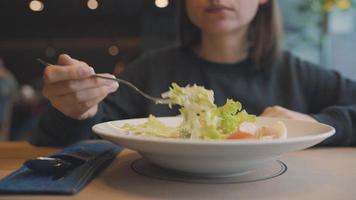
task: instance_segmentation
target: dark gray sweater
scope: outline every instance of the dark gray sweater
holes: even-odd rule
[[[356,83],[348,79],[343,78],[340,74],[334,71],[328,71],[294,57],[288,53],[283,54],[282,59],[272,67],[268,69],[259,69],[250,59],[234,64],[225,64],[209,62],[196,56],[191,50],[175,47],[145,54],[128,66],[121,77],[131,82],[147,93],[158,97],[163,92],[167,91],[173,81],[182,86],[189,84],[197,84],[213,90],[215,94],[215,102],[219,105],[225,104],[227,97],[240,101],[245,109],[250,113],[258,115],[268,106],[279,105],[300,112],[309,114],[321,122],[331,125],[336,128],[336,134],[324,142],[323,145],[347,146],[356,144]],[[99,106],[99,110],[95,117],[82,121],[70,119],[52,107],[42,116],[37,129],[31,138],[31,142],[38,145],[45,145],[64,146],[80,140],[95,137],[91,130],[92,125],[100,122],[130,118],[145,117],[151,114],[158,116],[170,116],[178,114],[177,108],[170,109],[164,105],[157,105],[143,98],[130,88],[122,84],[116,93],[110,94]]]

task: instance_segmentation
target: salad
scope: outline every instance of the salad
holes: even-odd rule
[[[169,106],[176,105],[180,107],[179,112],[181,113],[182,121],[179,126],[175,127],[168,126],[160,121],[153,115],[149,115],[147,122],[139,125],[126,124],[121,128],[134,134],[146,136],[151,136],[169,138],[179,138],[211,140],[236,139],[265,139],[286,138],[287,134],[286,128],[283,122],[278,122],[269,127],[259,127],[255,126],[256,116],[249,114],[243,109],[240,102],[228,98],[224,105],[219,107],[214,103],[214,94],[212,90],[208,90],[201,86],[194,85],[192,86],[180,87],[174,82],[169,89],[169,91],[162,94],[162,97],[169,99]]]

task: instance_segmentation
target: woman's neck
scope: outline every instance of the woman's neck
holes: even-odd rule
[[[241,61],[247,58],[248,54],[247,33],[247,29],[242,30],[240,29],[239,31],[232,33],[221,35],[223,34],[213,34],[203,33],[202,36],[201,43],[195,47],[194,51],[201,57],[209,61],[220,63],[236,63]]]

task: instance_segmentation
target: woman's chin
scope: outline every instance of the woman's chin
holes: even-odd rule
[[[219,34],[230,33],[235,32],[241,28],[243,26],[239,27],[235,26],[237,25],[233,26],[229,26],[222,24],[215,24],[205,28],[203,32],[213,34]]]

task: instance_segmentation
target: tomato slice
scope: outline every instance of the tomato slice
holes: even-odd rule
[[[227,136],[226,139],[233,139],[237,140],[250,139],[256,139],[255,136],[249,133],[240,131],[238,131],[233,133],[232,133]]]

